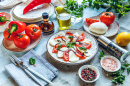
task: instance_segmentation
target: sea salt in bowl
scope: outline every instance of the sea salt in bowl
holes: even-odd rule
[[[121,65],[120,61],[116,58],[112,56],[106,56],[102,58],[100,62],[103,69],[107,71],[108,72],[114,72],[118,71],[121,67]]]

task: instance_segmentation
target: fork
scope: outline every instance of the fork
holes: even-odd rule
[[[21,67],[28,75],[30,75],[31,78],[36,81],[39,85],[43,86],[39,80],[33,75],[32,76],[32,72],[34,74],[45,81],[54,86],[54,84],[44,77],[35,71],[28,67],[24,65],[23,66],[23,62],[15,56],[14,55],[10,55],[11,57],[10,58],[13,63],[17,66]]]

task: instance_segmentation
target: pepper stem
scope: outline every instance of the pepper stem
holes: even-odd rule
[[[0,22],[11,21],[4,18],[6,17],[3,16],[0,17]]]
[[[17,25],[16,24],[12,24],[11,27],[11,28],[8,38],[10,38],[10,35],[17,30]]]

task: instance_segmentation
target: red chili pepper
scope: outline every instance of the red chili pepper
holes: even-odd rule
[[[9,23],[9,27],[8,25],[10,32],[8,38],[9,38],[12,33],[20,33],[24,31],[26,27],[26,24],[24,22],[18,21],[12,21]]]
[[[5,21],[9,21],[11,20],[7,20],[5,15],[2,13],[0,13],[0,25],[5,24],[7,22]]]
[[[27,13],[27,12],[35,7],[44,3],[50,3],[52,1],[50,0],[34,0],[26,6],[23,11],[23,14]]]

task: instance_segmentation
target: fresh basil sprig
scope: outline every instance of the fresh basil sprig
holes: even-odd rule
[[[76,42],[71,42],[70,44],[70,41],[67,45],[68,48],[73,48],[76,44]]]
[[[58,49],[59,51],[60,49],[62,45],[63,44],[59,44]]]
[[[32,65],[34,65],[36,61],[35,59],[31,57],[29,60],[29,64]]]

